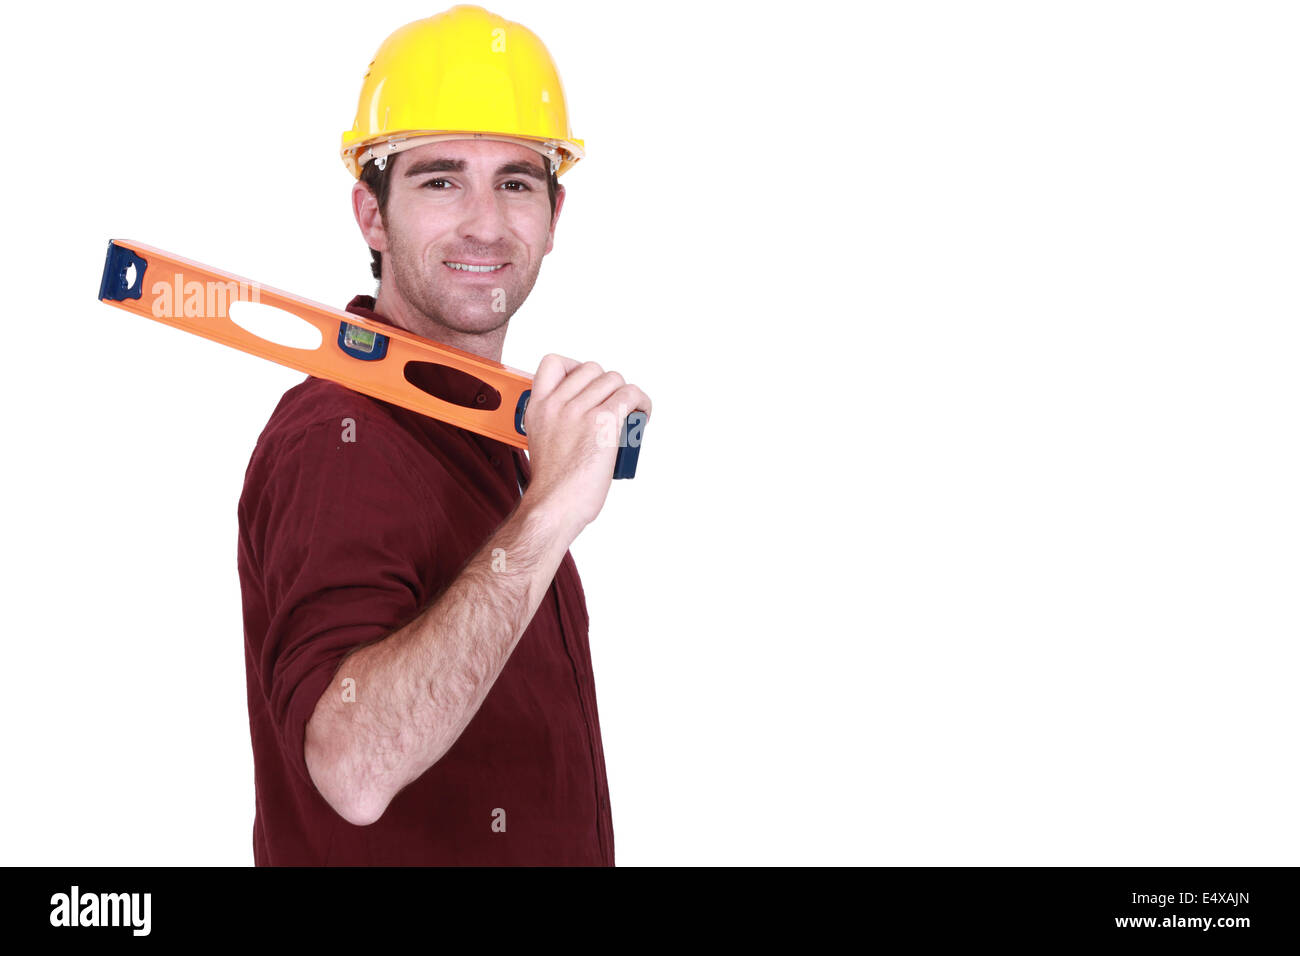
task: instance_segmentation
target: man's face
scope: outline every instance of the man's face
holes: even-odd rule
[[[385,221],[371,220],[367,240],[384,254],[381,286],[396,285],[392,292],[423,317],[464,334],[479,334],[500,328],[524,302],[535,282],[544,256],[552,250],[555,223],[564,197],[560,189],[553,218],[548,197],[546,160],[535,151],[517,144],[480,140],[456,140],[415,147],[394,155]]]

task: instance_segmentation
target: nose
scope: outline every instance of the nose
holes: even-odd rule
[[[499,192],[489,184],[476,184],[466,189],[465,197],[461,205],[462,217],[460,225],[461,238],[470,239],[484,245],[491,245],[504,237],[507,233],[507,224]]]

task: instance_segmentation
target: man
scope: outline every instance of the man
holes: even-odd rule
[[[239,554],[256,790],[254,853],[257,865],[455,864],[614,865],[613,832],[588,642],[586,601],[568,546],[604,506],[618,449],[600,437],[607,416],[652,408],[646,393],[597,365],[548,354],[537,369],[524,419],[530,453],[312,377],[284,394],[250,460],[239,508]],[[376,297],[356,296],[347,309],[498,362],[510,318],[529,294],[552,242],[565,194],[556,179],[583,155],[568,129],[562,90],[547,51],[529,31],[478,8],[462,6],[402,28],[385,41],[366,75],[355,126],[344,138],[343,159],[356,177],[352,206],[381,282]],[[501,398],[490,385],[435,365],[418,372],[417,384],[449,402],[492,408]]]

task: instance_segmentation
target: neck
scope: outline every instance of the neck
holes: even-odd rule
[[[500,363],[508,322],[494,329],[480,333],[464,332],[450,327],[420,311],[390,289],[391,283],[381,283],[375,302],[374,311],[392,325],[414,334],[495,362]]]

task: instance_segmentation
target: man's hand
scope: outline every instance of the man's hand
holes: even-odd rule
[[[645,411],[648,423],[652,410],[650,397],[638,387],[627,383],[618,372],[605,372],[596,362],[581,363],[561,355],[549,354],[543,358],[534,377],[524,417],[524,427],[528,440],[531,481],[524,495],[570,522],[574,537],[601,512],[611,483],[618,450],[617,440],[624,418],[634,410]]]

